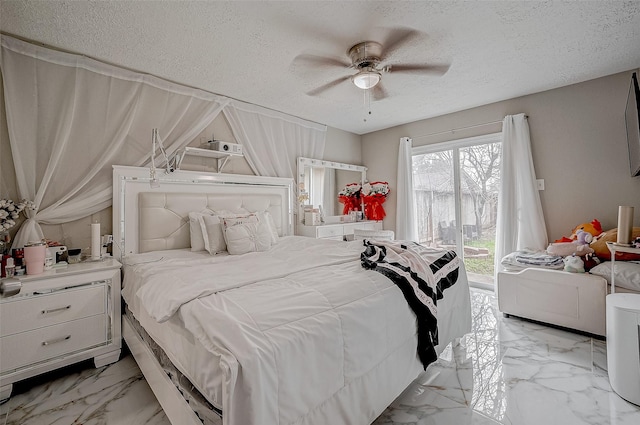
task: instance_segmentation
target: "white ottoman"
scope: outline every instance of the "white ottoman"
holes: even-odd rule
[[[607,334],[607,362],[609,378],[612,389],[625,400],[640,406],[640,294],[617,293],[606,296]]]
[[[528,268],[517,272],[499,272],[497,276],[497,290],[499,311],[507,315],[512,315],[604,337],[606,332],[606,326],[605,299],[607,295],[607,283],[604,278],[586,273],[574,273],[536,268]]]

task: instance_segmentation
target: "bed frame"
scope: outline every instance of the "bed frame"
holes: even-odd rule
[[[211,210],[214,205],[221,205],[225,208],[242,207],[251,211],[256,208],[255,199],[262,199],[260,208],[267,204],[281,236],[293,235],[293,179],[185,171],[177,171],[159,176],[160,187],[152,189],[149,168],[113,166],[113,255],[120,259],[128,255],[148,250],[186,248],[190,246],[188,212],[194,210],[194,204],[201,211]],[[171,381],[158,361],[128,318],[124,315],[122,333],[126,343],[155,395],[172,424],[189,425],[203,425],[200,420]],[[150,226],[146,219],[138,219],[146,214],[161,218]]]

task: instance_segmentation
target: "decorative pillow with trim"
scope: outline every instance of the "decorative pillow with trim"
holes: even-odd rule
[[[260,221],[256,215],[253,214],[248,216],[231,218],[227,217],[222,218],[226,243],[229,254],[234,255],[239,255],[251,252],[267,251],[271,246],[272,235],[268,227],[264,221]]]

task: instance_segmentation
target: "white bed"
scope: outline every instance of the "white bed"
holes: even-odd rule
[[[178,172],[166,177],[157,191],[165,201],[152,201],[153,208],[140,208],[144,192],[150,192],[147,169],[114,166],[114,236],[125,263],[123,296],[134,317],[173,363],[214,407],[222,411],[222,424],[370,424],[424,368],[416,356],[416,320],[398,288],[383,275],[360,267],[362,241],[338,242],[292,236],[292,181],[285,179]],[[268,251],[238,255],[211,255],[188,250],[188,211],[208,209],[231,209],[239,205],[250,211],[268,209],[274,217],[281,240]],[[145,346],[137,329],[125,316],[123,333],[126,341],[170,420],[175,424],[196,424],[200,422]],[[446,290],[438,305],[439,353],[453,340],[470,331],[470,303],[466,275],[462,266],[457,284]],[[239,281],[230,279],[233,271],[243,270]],[[215,276],[214,286],[210,286],[210,276]]]

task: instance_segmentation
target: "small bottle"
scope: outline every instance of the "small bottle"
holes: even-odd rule
[[[14,277],[15,273],[15,269],[14,260],[11,256],[6,261],[5,270],[5,274],[7,278],[11,278]]]
[[[51,252],[47,249],[45,256],[44,269],[45,270],[51,270],[53,267],[53,257]]]

